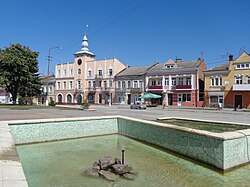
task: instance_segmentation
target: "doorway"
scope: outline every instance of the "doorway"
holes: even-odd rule
[[[235,103],[234,101],[235,105],[234,107],[237,108],[242,108],[242,95],[235,95]]]
[[[173,105],[173,94],[168,94],[168,105],[171,106]]]

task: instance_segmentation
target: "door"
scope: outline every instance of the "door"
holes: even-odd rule
[[[127,104],[130,105],[131,103],[131,94],[128,94],[128,99]]]
[[[97,103],[102,104],[102,94],[99,94],[99,102]]]
[[[178,94],[178,102],[177,106],[182,106],[182,94]]]
[[[168,105],[171,106],[173,105],[173,94],[168,94]]]
[[[235,95],[235,103],[234,101],[235,105],[235,108],[242,108],[242,95]]]

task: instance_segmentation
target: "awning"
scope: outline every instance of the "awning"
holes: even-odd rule
[[[142,96],[140,96],[140,98],[147,99],[157,98],[161,98],[161,96],[156,94],[150,93],[148,93]]]

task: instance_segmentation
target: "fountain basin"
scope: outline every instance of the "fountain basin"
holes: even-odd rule
[[[189,158],[196,160],[224,171],[231,169],[237,166],[245,164],[249,162],[250,146],[248,146],[250,133],[250,129],[239,130],[231,132],[216,133],[202,130],[192,129],[184,127],[137,119],[121,116],[108,116],[104,117],[80,118],[72,120],[61,119],[37,121],[31,120],[23,122],[9,124],[14,140],[17,145],[69,139],[112,134],[119,134],[139,140],[174,152]]]

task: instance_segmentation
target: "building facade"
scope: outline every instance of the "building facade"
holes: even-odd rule
[[[48,106],[48,105],[51,100],[55,101],[56,97],[55,99],[55,82],[56,84],[55,76],[53,75],[49,75],[51,76],[42,76],[41,79],[41,85],[42,83],[41,88],[42,86],[41,94],[42,95],[38,96],[37,101],[38,103],[36,104],[40,104]]]
[[[204,77],[202,71],[206,70],[206,65],[204,60],[200,59],[193,61],[183,61],[180,59],[176,59],[176,61],[169,59],[168,61],[162,64],[159,64],[152,68],[146,71],[146,91],[148,92],[157,94],[163,96],[155,102],[159,104],[163,104],[166,106],[189,106],[198,107],[203,106],[204,102]]]
[[[58,64],[56,66],[56,102],[60,104],[81,104],[84,98],[89,100],[89,102],[99,104],[104,104],[110,101],[110,103],[115,99],[115,94],[114,75],[123,70],[127,66],[115,58],[113,59],[95,60],[95,55],[89,51],[88,46],[88,41],[85,33],[82,42],[82,49],[74,54],[74,62],[70,63]]]
[[[205,86],[206,104],[211,105],[218,104],[222,107],[239,108],[250,108],[250,56],[245,51],[234,61],[232,55],[229,56],[229,61],[224,64],[210,69],[204,72],[205,78]]]
[[[115,89],[116,93],[116,97],[115,102],[119,104],[131,104],[141,100],[139,96],[144,95],[145,91],[145,72],[155,65],[152,66],[145,66],[129,67],[117,74],[115,77],[116,88]]]

